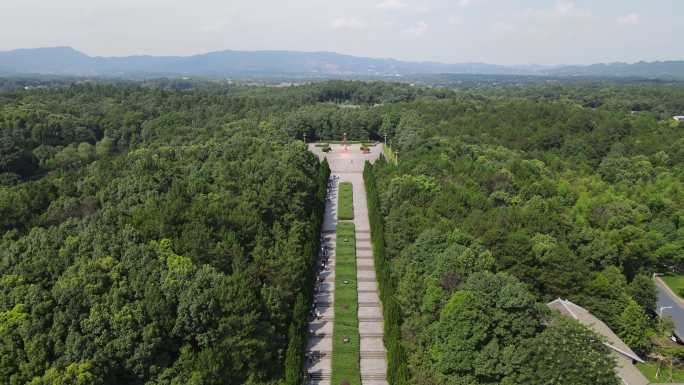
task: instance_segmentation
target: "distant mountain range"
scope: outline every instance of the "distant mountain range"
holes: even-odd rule
[[[0,75],[38,74],[46,75],[135,77],[139,76],[184,76],[233,78],[260,77],[287,77],[291,76],[312,77],[397,77],[410,75],[435,74],[527,75],[581,77],[635,77],[669,79],[684,79],[684,61],[651,62],[599,64],[586,66],[508,66],[479,63],[450,64],[431,62],[416,62],[358,57],[328,52],[258,51],[222,51],[184,57],[176,56],[93,57],[68,47],[22,49],[0,52]]]

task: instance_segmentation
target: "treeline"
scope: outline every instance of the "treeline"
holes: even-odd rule
[[[283,130],[292,137],[302,139],[306,132],[310,141],[322,138],[339,140],[345,131],[352,137],[377,138],[382,125],[381,115],[373,109],[380,104],[428,98],[443,97],[447,92],[380,82],[326,82],[288,88],[223,86],[212,83],[191,83],[183,85],[166,79],[140,85],[132,82],[118,83],[85,82],[70,86],[60,83],[54,86],[50,83],[43,88],[0,93],[0,173],[11,173],[25,179],[53,170],[78,168],[106,155],[124,152],[133,147],[146,144],[162,138],[173,144],[183,144],[194,141],[198,134],[208,135],[226,123],[245,119],[256,123],[267,121],[273,126]]]

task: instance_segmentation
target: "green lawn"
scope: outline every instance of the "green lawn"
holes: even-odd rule
[[[353,187],[352,183],[348,182],[343,182],[339,184],[338,218],[340,220],[350,220],[354,219],[353,204]]]
[[[664,275],[660,277],[670,288],[676,294],[682,297],[682,291],[684,288],[684,275]]]
[[[340,384],[346,380],[351,385],[360,385],[360,340],[358,328],[358,319],[357,310],[358,306],[357,289],[355,237],[355,227],[353,223],[345,222],[338,222],[337,227],[335,274],[334,313],[332,368],[332,384]],[[344,342],[345,337],[349,338],[349,342]]]
[[[669,369],[665,366],[661,368],[661,372],[659,378],[656,378],[655,375],[657,371],[657,363],[648,362],[643,364],[639,363],[638,362],[637,367],[648,380],[653,383],[668,383],[669,377]],[[672,373],[672,381],[669,383],[684,383],[684,369],[674,367]]]

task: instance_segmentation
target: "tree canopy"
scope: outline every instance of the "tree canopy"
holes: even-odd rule
[[[493,85],[474,80],[461,86],[446,82],[446,88],[382,82],[332,81],[278,88],[163,79],[143,82],[2,79],[0,83],[0,313],[0,384],[297,384],[300,379],[304,331],[328,172],[300,140],[339,140],[344,132],[353,140],[385,140],[399,156],[399,163],[380,160],[372,169],[382,244],[386,265],[378,275],[386,277],[393,323],[391,347],[408,368],[397,380],[419,384],[616,384],[611,358],[597,337],[579,324],[552,314],[543,304],[560,296],[582,305],[604,321],[640,354],[649,352],[656,301],[651,272],[684,269],[684,130],[670,118],[684,113],[684,86],[674,83],[579,81]]]

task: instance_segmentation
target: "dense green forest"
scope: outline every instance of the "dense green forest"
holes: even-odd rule
[[[282,377],[294,303],[307,295],[318,244],[318,232],[327,174],[301,142],[289,139],[279,131],[248,116],[259,107],[236,105],[226,96],[203,91],[187,96],[135,88],[89,87],[4,95],[0,120],[2,127],[2,189],[0,193],[0,221],[3,231],[0,253],[0,383],[5,384],[194,384],[269,383]]]
[[[398,164],[381,161],[372,168],[387,271],[397,308],[397,343],[407,358],[405,384],[534,384],[563,379],[565,383],[616,384],[609,357],[593,335],[576,323],[554,317],[542,304],[561,295],[593,311],[640,354],[652,350],[650,335],[656,333],[655,292],[649,273],[684,269],[684,127],[673,122],[672,115],[684,114],[684,88],[681,84],[586,82],[435,88],[377,82],[324,82],[284,88],[162,81],[141,83],[89,82],[4,91],[0,97],[0,384],[254,384],[297,383],[302,320],[306,315],[328,169],[307,151],[300,139],[339,139],[345,131],[353,139],[383,140],[385,134],[401,159]]]
[[[482,90],[473,95],[436,101],[407,103],[387,112],[399,117],[387,126],[402,160],[397,165],[380,162],[372,168],[384,227],[385,249],[401,321],[401,342],[408,355],[409,383],[440,384],[547,383],[599,384],[605,374],[586,371],[588,353],[573,348],[591,346],[585,336],[567,329],[575,326],[561,322],[550,322],[538,305],[561,296],[584,306],[604,321],[636,351],[646,356],[653,349],[651,337],[657,333],[655,288],[649,274],[682,269],[684,259],[684,128],[670,117],[684,108],[682,87],[631,85],[623,86],[590,84]],[[562,369],[550,358],[558,353],[566,360]],[[565,343],[566,352],[557,351]]]

